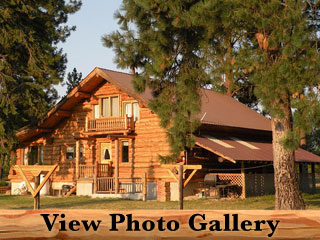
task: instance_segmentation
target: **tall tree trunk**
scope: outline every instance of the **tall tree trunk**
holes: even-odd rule
[[[272,118],[273,146],[273,155],[275,194],[275,209],[280,209],[284,210],[289,209],[304,209],[305,207],[304,201],[300,192],[299,189],[298,177],[296,168],[295,161],[294,151],[286,150],[280,142],[280,140],[286,136],[288,132],[292,130],[291,119],[292,114],[290,110],[288,110],[286,116],[283,118]]]

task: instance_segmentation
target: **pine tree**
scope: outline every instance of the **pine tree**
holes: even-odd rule
[[[132,68],[134,75],[134,83],[137,90],[143,91],[146,84],[155,92],[155,99],[149,104],[160,117],[164,127],[170,127],[168,133],[173,153],[177,153],[190,143],[192,129],[190,119],[199,109],[199,93],[200,88],[209,83],[219,87],[223,81],[227,93],[231,96],[236,87],[244,84],[253,88],[265,110],[272,118],[275,187],[276,191],[275,209],[301,209],[305,207],[299,189],[293,151],[299,146],[300,132],[309,132],[318,121],[317,109],[319,108],[318,95],[319,72],[320,70],[316,31],[319,25],[317,7],[313,1],[292,0],[286,1],[273,0],[261,1],[257,0],[245,1],[236,0],[224,1],[195,1],[125,0],[120,11],[116,15],[122,30],[104,37],[105,45],[114,49],[117,55],[116,61],[121,68]],[[246,99],[248,93],[247,89],[242,96]],[[129,28],[133,24],[136,30]],[[232,38],[238,35],[236,42]],[[292,109],[296,110],[294,115]]]
[[[319,72],[320,74],[319,55],[317,49],[317,35],[316,31],[317,13],[316,5],[312,5],[313,1],[278,1],[274,0],[262,1],[255,0],[245,2],[242,9],[243,19],[249,19],[254,35],[252,43],[258,46],[247,50],[247,58],[243,60],[248,62],[248,66],[254,67],[252,77],[255,87],[255,91],[266,111],[270,114],[273,136],[273,143],[275,192],[275,209],[301,209],[305,208],[303,199],[299,191],[298,177],[296,171],[294,151],[299,145],[301,130],[308,132],[312,129],[313,123],[318,122],[317,110],[319,109],[318,94]]]
[[[135,89],[140,92],[145,90],[146,85],[153,90],[154,98],[148,106],[161,118],[161,125],[168,128],[168,137],[171,148],[171,156],[163,156],[165,161],[176,161],[180,151],[193,146],[193,138],[192,133],[199,125],[199,121],[191,119],[194,115],[200,111],[200,102],[199,89],[208,82],[208,76],[205,70],[206,66],[201,58],[200,42],[202,38],[202,27],[191,28],[185,23],[186,19],[185,13],[198,2],[181,0],[174,1],[150,0],[124,0],[121,9],[116,14],[121,30],[102,37],[106,47],[113,47],[116,53],[116,62],[120,68],[130,68],[134,74],[133,81]],[[135,24],[136,30],[130,29],[131,24]]]
[[[244,28],[244,23],[239,15],[235,14],[241,6],[241,1],[235,0],[230,1],[220,0],[211,1],[207,0],[205,1],[200,1],[192,7],[186,15],[191,27],[201,27],[203,30],[201,45],[203,59],[207,64],[207,70],[210,77],[210,81],[213,90],[224,93],[229,96],[233,97],[252,108],[257,108],[258,101],[254,94],[254,86],[249,80],[250,72],[243,68],[241,49],[245,48],[249,40]]]
[[[180,151],[193,146],[192,132],[199,126],[199,120],[191,120],[200,111],[200,102],[199,89],[209,84],[215,90],[224,92],[229,95],[252,107],[256,106],[257,100],[253,93],[254,88],[248,79],[249,74],[241,69],[241,60],[238,61],[239,49],[246,36],[242,30],[242,26],[236,21],[232,21],[232,13],[239,3],[230,1],[150,1],[146,0],[134,1],[124,1],[121,10],[114,15],[118,20],[121,30],[105,36],[103,40],[106,47],[113,47],[116,54],[116,62],[120,68],[131,68],[134,75],[134,83],[136,90],[143,92],[146,84],[155,92],[155,97],[149,106],[160,117],[162,126],[168,128],[168,136],[172,151],[171,160],[175,160]],[[130,29],[132,23],[136,29]]]
[[[1,31],[0,40],[0,145],[0,161],[6,159],[15,142],[15,135],[16,130],[28,124],[35,125],[38,120],[41,119],[57,98],[57,92],[52,86],[61,82],[64,74],[66,62],[66,55],[57,46],[58,42],[63,42],[75,28],[66,26],[68,15],[78,11],[81,5],[81,1],[72,0],[67,3],[63,0],[55,1],[56,0],[42,1],[2,0],[0,3],[0,27]]]
[[[68,73],[67,78],[67,83],[66,81],[67,87],[67,93],[69,93],[74,87],[78,86],[78,85],[82,79],[82,72],[78,73],[76,68],[74,68],[73,71]]]

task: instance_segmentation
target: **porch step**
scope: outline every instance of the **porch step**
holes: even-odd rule
[[[75,184],[64,196],[67,197],[71,195],[76,191],[77,187]]]

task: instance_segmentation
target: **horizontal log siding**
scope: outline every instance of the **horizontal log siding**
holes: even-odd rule
[[[135,123],[135,140],[123,138],[119,139],[119,150],[121,150],[121,140],[129,140],[129,163],[122,163],[120,153],[119,156],[120,164],[119,173],[119,177],[141,177],[146,171],[149,181],[154,181],[161,179],[168,181],[173,181],[172,177],[168,174],[167,170],[161,168],[158,158],[158,154],[164,155],[168,154],[170,149],[167,140],[165,130],[160,127],[160,121],[156,114],[152,113],[150,109],[140,106],[140,120]],[[123,110],[123,102],[135,100],[127,94],[121,91],[112,84],[105,82],[92,93],[92,97],[81,102],[73,108],[72,115],[58,124],[53,132],[45,135],[43,143],[44,159],[44,164],[49,165],[54,164],[60,161],[64,165],[69,165],[71,161],[65,158],[67,146],[75,146],[76,142],[73,136],[77,136],[85,131],[85,117],[93,118],[92,105],[98,103],[98,98],[117,95],[120,96],[120,114]],[[96,158],[100,162],[100,143],[105,142],[110,142],[110,140],[97,137],[96,141],[81,140],[80,144],[84,146],[84,160],[79,164],[93,164]],[[54,181],[68,182],[73,180],[70,168],[68,171],[64,170],[54,176]],[[22,149],[17,151],[17,163],[22,162]],[[115,145],[113,140],[112,145],[112,157],[115,158]],[[20,179],[16,174],[16,178]]]

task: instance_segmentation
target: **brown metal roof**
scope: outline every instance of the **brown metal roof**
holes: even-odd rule
[[[130,74],[114,71],[101,68],[96,68],[91,72],[77,86],[54,107],[49,112],[44,120],[39,123],[37,132],[35,129],[25,129],[16,133],[20,142],[25,141],[31,137],[35,137],[40,133],[39,128],[46,131],[51,129],[65,117],[60,115],[56,111],[72,111],[73,107],[82,100],[77,93],[91,93],[101,82],[106,80],[118,87],[120,89],[136,99],[145,106],[152,98],[152,91],[148,87],[144,93],[136,93],[131,83],[132,81],[132,75]],[[198,116],[204,124],[259,130],[271,131],[270,122],[269,120],[231,97],[208,90],[201,89],[202,106],[200,114]]]
[[[201,112],[198,116],[202,121],[202,123],[218,125],[223,126],[235,127],[259,130],[271,131],[271,124],[270,120],[251,109],[245,105],[239,102],[233,98],[226,95],[215,92],[211,90],[207,90],[203,89],[201,93],[202,97],[202,103]]]
[[[271,131],[271,127],[270,120],[266,118],[250,108],[234,99],[231,97],[209,90],[201,89],[201,98],[202,102],[201,111],[197,117],[202,119],[202,123],[215,125],[235,127],[252,129],[259,130]],[[114,79],[127,89],[127,92],[135,93],[133,87],[131,83],[132,79],[132,75],[124,73],[103,69],[99,69],[109,76]],[[147,102],[149,102],[152,98],[152,94],[151,90],[147,88],[145,92],[140,94],[137,94]]]
[[[238,138],[228,137],[220,137],[222,136],[215,137],[212,135],[204,135],[200,136],[196,136],[195,139],[196,145],[204,148],[224,158],[233,162],[238,160],[261,161],[273,161],[273,150],[271,142],[267,142],[254,140],[250,140],[237,137]],[[320,157],[300,148],[295,151],[296,162],[309,162],[320,163]],[[241,144],[240,141],[244,141]]]

